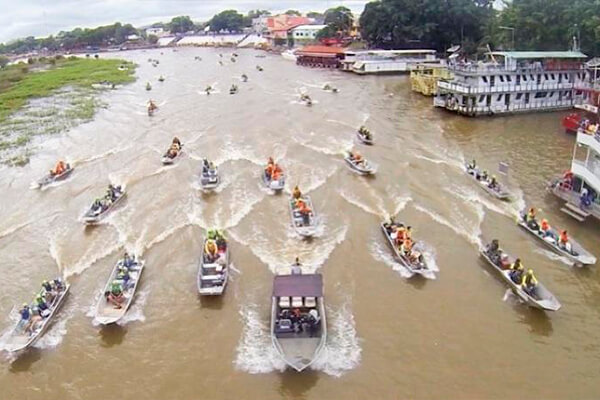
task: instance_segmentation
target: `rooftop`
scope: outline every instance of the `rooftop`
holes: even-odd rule
[[[588,57],[580,51],[499,51],[497,52],[493,52],[487,53],[493,56],[499,56],[517,59],[540,59],[544,58],[557,59],[584,59]]]
[[[299,29],[318,30],[324,29],[328,25],[312,25],[302,24],[304,25],[299,25],[292,29],[293,30]]]
[[[273,286],[273,297],[291,296],[294,297],[323,297],[323,283],[321,274],[308,274],[306,275],[283,275],[275,276]]]
[[[298,50],[298,54],[306,54],[310,53],[321,54],[344,54],[344,49],[340,47],[331,46],[315,45],[310,46],[306,46]]]

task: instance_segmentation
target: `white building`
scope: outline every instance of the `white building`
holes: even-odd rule
[[[290,32],[291,39],[293,40],[294,44],[306,42],[311,42],[316,40],[316,36],[318,32],[326,27],[328,25],[300,25],[291,29]]]
[[[575,90],[575,86],[585,81],[587,72],[583,68],[583,61],[588,57],[579,51],[560,51],[552,52],[530,51],[488,52],[486,61],[477,63],[451,62],[448,67],[455,77],[451,80],[439,80],[438,85],[438,93],[434,99],[434,105],[462,114],[472,116],[542,110],[554,110],[571,108],[574,104],[583,103],[588,95],[583,91]]]
[[[262,34],[262,33],[267,31],[268,29],[268,20],[269,16],[265,15],[263,15],[252,19],[252,30],[256,33]]]
[[[145,29],[145,32],[147,36],[151,35],[160,36],[164,33],[164,29],[161,27],[153,27]]]
[[[574,147],[571,169],[572,177],[568,178],[562,177],[553,181],[550,186],[550,190],[557,196],[567,202],[561,210],[576,219],[582,221],[590,215],[600,219],[600,129],[595,128],[593,129],[580,129],[577,134],[576,143]],[[582,195],[588,193],[590,205],[586,204],[582,201]]]
[[[341,69],[359,74],[398,73],[408,72],[418,64],[429,63],[439,63],[434,50],[424,49],[417,49],[415,50],[377,50],[355,51],[346,51],[343,59],[341,62]]]

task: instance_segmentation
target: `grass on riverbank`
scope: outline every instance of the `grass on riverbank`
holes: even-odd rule
[[[91,88],[91,84],[103,81],[109,81],[116,84],[128,83],[135,80],[133,74],[135,70],[135,64],[126,61],[113,59],[50,59],[54,62],[39,62],[31,65],[27,64],[16,64],[0,70],[0,123],[6,120],[9,116],[23,107],[29,99],[49,96],[54,91],[65,86],[77,86]],[[127,66],[126,70],[117,69],[122,65]]]

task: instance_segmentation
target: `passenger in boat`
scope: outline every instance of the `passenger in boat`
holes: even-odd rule
[[[523,273],[524,271],[524,267],[521,262],[520,258],[517,258],[514,263],[513,262],[510,266],[510,270],[509,275],[513,282],[517,284],[521,282]]]
[[[59,293],[65,289],[65,285],[64,284],[60,278],[57,278],[53,280],[53,285],[58,294]]]
[[[67,168],[67,164],[63,161],[61,160],[57,162],[54,168],[50,170],[50,175],[52,176],[56,176],[61,174],[65,172]]]
[[[203,174],[208,174],[208,173],[210,169],[210,165],[209,161],[205,158],[203,160],[203,168],[202,170]]]
[[[121,194],[121,187],[119,186],[115,186],[111,184],[109,184],[106,197],[108,199],[112,202],[116,200]]]
[[[490,244],[487,245],[486,253],[492,262],[497,265],[500,265],[501,255],[501,251],[499,247],[499,242],[497,239],[493,239]]]
[[[389,217],[389,222],[384,222],[383,225],[387,232],[387,233],[391,235],[393,231],[396,226],[396,223],[393,215]]]
[[[480,181],[487,181],[489,177],[488,174],[487,170],[484,170],[480,175],[478,170],[476,173],[476,179]]]
[[[561,186],[562,186],[566,189],[572,189],[573,179],[574,176],[572,171],[571,170],[567,170],[563,173]]]
[[[241,77],[243,82],[247,82],[248,78],[246,74],[242,74],[242,75]]]
[[[317,332],[318,325],[320,321],[320,317],[318,312],[316,309],[312,309],[308,312],[307,319],[307,320],[309,332],[310,337],[314,337]]]
[[[40,316],[44,318],[50,315],[50,311],[49,307],[44,298],[41,294],[38,294],[35,299],[35,305],[38,309],[40,313]]]
[[[123,292],[123,287],[121,281],[117,280],[113,280],[111,284],[110,290],[105,293],[106,300],[114,305],[118,309],[122,308],[121,302],[122,304],[125,299]]]
[[[148,109],[151,111],[153,111],[157,109],[158,107],[152,99],[150,99],[148,105]]]
[[[400,224],[397,228],[394,233],[393,232],[395,242],[398,247],[401,247],[403,243],[407,237],[406,233],[406,229],[403,224]]]
[[[130,256],[128,252],[125,252],[122,262],[122,264],[125,268],[129,269],[136,265],[135,256]]]
[[[42,292],[44,297],[46,301],[47,302],[51,304],[56,294],[51,284],[46,280],[45,279],[42,283]]]
[[[411,226],[407,226],[406,229],[405,234],[406,238],[412,240],[412,230]]]
[[[551,229],[551,227],[546,219],[542,219],[539,232],[543,238],[548,237],[552,237],[553,235]]]
[[[359,133],[364,136],[367,140],[370,140],[371,138],[371,132],[365,126],[361,126],[359,129]]]
[[[31,322],[32,311],[27,303],[24,303],[21,310],[19,312],[21,318],[17,326],[19,330],[23,331],[27,331]]]
[[[592,198],[589,193],[588,189],[584,187],[582,190],[580,198],[580,208],[585,208],[590,206],[592,201]]]
[[[297,210],[301,215],[303,220],[303,224],[305,225],[309,225],[310,223],[310,216],[312,212],[312,211],[308,206],[305,201],[301,200],[303,199],[297,199],[296,202],[295,206]]]
[[[521,282],[521,286],[523,290],[531,296],[533,296],[538,282],[533,273],[533,269],[529,269],[528,268],[527,273],[524,274]]]
[[[356,165],[360,165],[364,163],[364,160],[362,156],[357,152],[348,152],[349,157],[352,162]]]
[[[560,231],[558,243],[561,248],[569,252],[571,252],[571,244],[570,244],[567,230],[563,230],[561,231]]]
[[[498,189],[498,184],[497,180],[495,176],[492,176],[491,179],[488,184],[488,188],[494,190]]]
[[[477,167],[476,161],[474,158],[467,166],[467,168],[471,174],[471,171],[474,171]]]
[[[409,257],[412,251],[412,240],[408,239],[404,239],[401,244],[400,249],[401,254],[407,257]]]
[[[273,158],[271,157],[269,157],[267,163],[267,165],[265,169],[265,176],[270,180],[272,176],[273,172],[275,168],[275,164]]]
[[[214,240],[217,246],[218,251],[221,252],[225,252],[227,244],[226,243],[226,239],[224,235],[220,230],[216,229],[211,229],[207,232],[207,236],[209,240]]]
[[[294,275],[301,275],[302,273],[301,265],[302,265],[299,260],[299,257],[297,257],[296,256],[295,261],[292,265],[291,270],[291,274]]]
[[[526,216],[526,223],[529,228],[533,230],[539,230],[539,224],[537,223],[536,216],[536,209],[533,207],[531,207],[528,212]]]
[[[302,194],[298,186],[299,185],[296,185],[293,190],[293,192],[292,194],[294,199],[300,199],[302,196]]]
[[[273,171],[271,175],[271,181],[279,181],[281,177],[282,171],[279,165],[275,164],[273,168]]]
[[[128,289],[129,287],[133,286],[134,282],[131,282],[131,276],[129,272],[129,269],[123,265],[118,266],[118,272],[116,278],[118,280],[123,282],[123,287],[124,289]]]
[[[217,261],[219,257],[218,248],[215,241],[213,240],[207,240],[206,244],[204,249],[205,259],[207,263],[213,263]]]

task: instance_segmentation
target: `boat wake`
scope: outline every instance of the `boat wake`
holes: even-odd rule
[[[401,277],[406,278],[411,278],[414,274],[409,270],[399,263],[394,257],[389,249],[384,247],[379,241],[373,241],[370,246],[370,250],[371,254],[375,260],[379,261],[385,264],[389,267],[394,271],[400,274]]]
[[[133,144],[129,146],[121,147],[116,147],[108,150],[103,153],[98,154],[90,156],[86,158],[76,159],[71,163],[73,167],[92,163],[98,160],[101,160],[113,155],[127,151],[133,148]]]
[[[575,266],[575,263],[567,257],[559,255],[552,251],[544,249],[538,248],[537,248],[533,251],[535,252],[543,255],[551,260],[555,261],[559,261],[568,266],[571,267]]]
[[[138,321],[143,323],[146,319],[146,318],[143,312],[146,302],[150,292],[148,288],[145,290],[139,290],[135,293],[135,297],[132,302],[130,307],[127,311],[125,315],[117,322],[118,325],[123,326],[130,322]]]
[[[236,349],[236,357],[233,363],[238,370],[244,371],[252,374],[267,373],[275,371],[284,371],[286,365],[274,348],[271,339],[268,318],[261,318],[257,304],[244,304],[239,311],[244,326],[240,340]]]
[[[319,152],[326,155],[339,156],[344,154],[345,149],[352,148],[353,144],[352,139],[344,142],[337,141],[339,142],[330,143],[332,147],[326,147],[320,146],[313,144],[308,140],[304,140],[300,138],[296,135],[292,135],[292,139],[297,143],[301,145],[314,151]],[[311,132],[310,135],[315,136],[314,132]],[[328,140],[332,141],[331,139]]]
[[[482,206],[478,205],[476,208],[478,219],[478,223],[473,226],[467,226],[466,218],[459,218],[453,223],[437,213],[426,208],[418,204],[414,204],[415,209],[424,213],[431,217],[435,221],[451,229],[457,234],[466,238],[471,243],[475,245],[479,248],[483,247],[480,236],[481,232],[480,227],[485,213]]]
[[[327,340],[322,352],[310,367],[312,369],[321,371],[329,375],[340,377],[346,372],[358,366],[360,362],[362,350],[360,346],[355,325],[355,319],[346,301],[339,309],[335,310],[331,307],[327,307],[328,325]]]

